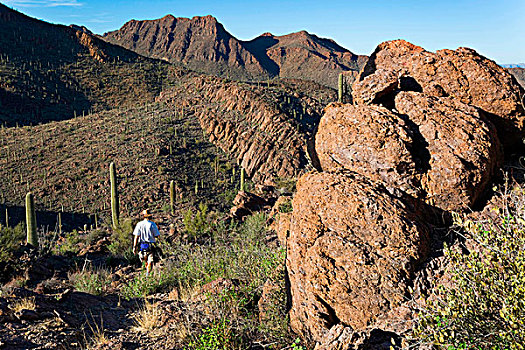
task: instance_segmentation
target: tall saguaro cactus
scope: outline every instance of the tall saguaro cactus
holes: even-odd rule
[[[171,180],[170,183],[170,202],[171,214],[174,215],[175,207],[175,185],[174,180]]]
[[[245,172],[244,168],[241,167],[240,184],[240,191],[245,191]]]
[[[344,84],[344,80],[343,73],[340,73],[338,79],[338,102],[342,103],[343,102]]]
[[[37,223],[36,222],[36,214],[34,206],[34,196],[30,191],[26,196],[26,215],[27,237],[27,243],[38,249]]]
[[[111,202],[112,216],[112,220],[113,228],[117,228],[119,224],[119,201],[118,194],[117,181],[116,170],[114,162],[110,162],[110,172],[111,194]]]

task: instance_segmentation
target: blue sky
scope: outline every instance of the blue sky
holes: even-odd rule
[[[500,63],[525,63],[525,0],[380,0],[357,1],[347,0],[316,1],[268,0],[263,1],[199,0],[188,1],[102,0],[0,0],[4,4],[34,17],[55,23],[84,25],[97,34],[120,28],[129,19],[154,19],[169,14],[179,17],[191,17],[211,14],[216,17],[230,33],[242,40],[249,40],[265,32],[281,35],[302,30],[306,30],[319,36],[332,38],[344,47],[357,54],[370,54],[378,43],[387,40],[402,38],[432,51],[444,48],[470,47]]]

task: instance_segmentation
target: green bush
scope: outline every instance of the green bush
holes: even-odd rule
[[[280,203],[278,209],[280,213],[289,213],[293,211],[292,202],[293,201],[289,200],[283,203]]]
[[[456,221],[464,229],[468,244],[458,249],[445,247],[445,255],[450,260],[449,271],[452,278],[450,286],[442,285],[428,299],[428,305],[423,309],[412,335],[418,339],[444,349],[510,349],[525,349],[525,228],[524,211],[525,195],[521,190],[516,190],[506,196],[506,202],[511,204],[506,208],[496,209],[497,219],[487,222],[474,223],[470,221],[463,221],[457,216]]]
[[[296,185],[297,179],[295,178],[279,178],[274,178],[276,186],[275,184],[276,189],[282,192],[294,193],[296,189]]]
[[[240,341],[233,332],[233,330],[228,321],[224,320],[218,320],[202,330],[202,333],[189,343],[188,349],[195,350],[231,350],[240,348]]]
[[[159,273],[148,276],[144,274],[140,274],[136,276],[130,281],[122,287],[121,292],[123,296],[127,299],[136,298],[142,298],[149,295],[166,290],[174,285],[173,276],[171,274],[161,271]]]
[[[76,254],[79,252],[80,248],[79,243],[83,242],[82,241],[82,240],[79,236],[78,232],[75,230],[67,233],[61,245],[56,246],[55,252],[59,254]]]
[[[25,227],[23,223],[19,223],[15,228],[3,227],[0,230],[0,262],[7,262],[12,259],[13,254],[20,246],[25,240],[26,236]]]
[[[199,208],[194,214],[192,210],[188,209],[185,213],[183,217],[183,223],[185,227],[185,230],[189,237],[195,240],[201,237],[210,233],[211,228],[210,219],[208,211],[208,208],[206,204],[200,203]]]
[[[105,294],[110,285],[109,277],[110,273],[107,269],[94,269],[88,268],[77,272],[71,273],[68,276],[70,281],[76,290],[87,293],[95,295],[101,295]]]
[[[127,218],[120,221],[118,227],[114,229],[110,237],[110,242],[111,242],[108,246],[108,248],[113,255],[118,256],[129,257],[133,254],[132,250],[133,238],[134,223],[132,219]]]
[[[274,339],[285,339],[290,338],[289,329],[289,320],[287,306],[287,296],[285,283],[286,279],[286,275],[284,251],[283,250],[280,265],[276,266],[268,278],[268,280],[273,287],[266,293],[264,300],[264,312],[259,316],[260,322],[260,330],[265,334]]]

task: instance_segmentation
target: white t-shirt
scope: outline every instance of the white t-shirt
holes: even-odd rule
[[[133,233],[134,236],[140,236],[139,242],[153,243],[155,242],[155,238],[161,235],[155,223],[147,219],[143,219],[145,220],[139,222],[136,226]]]

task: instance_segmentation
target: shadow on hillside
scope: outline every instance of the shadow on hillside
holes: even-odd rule
[[[266,50],[272,46],[278,43],[278,40],[272,37],[268,36],[263,36],[251,41],[244,43],[247,50],[253,55],[258,58],[263,68],[267,70],[270,74],[274,76],[278,76],[280,72],[279,66],[271,59],[269,57]]]
[[[92,225],[95,226],[94,218],[92,215],[85,213],[61,212],[62,231],[82,230],[85,224],[89,227]],[[14,227],[21,223],[25,223],[25,207],[4,205],[0,205],[0,222],[2,225],[6,225],[6,209],[7,211],[9,227]],[[54,231],[58,231],[59,227],[59,213],[52,211],[46,211],[36,210],[37,225],[39,230],[43,230],[45,232]]]
[[[77,115],[82,115],[83,111],[87,114],[92,105],[88,99],[83,93],[68,87],[64,84],[55,83],[57,87],[61,92],[62,102],[52,101],[49,97],[43,98],[36,96],[11,92],[0,89],[0,105],[2,110],[0,113],[0,123],[8,127],[38,124],[45,123],[52,121],[58,121],[70,119]]]

